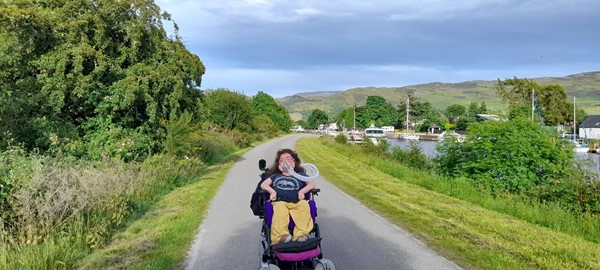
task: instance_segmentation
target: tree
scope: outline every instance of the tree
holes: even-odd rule
[[[34,148],[47,149],[50,144],[49,138],[57,134],[59,139],[87,140],[91,138],[103,138],[99,144],[111,148],[108,144],[115,143],[133,131],[141,136],[159,140],[164,138],[164,128],[160,123],[174,114],[180,114],[184,111],[196,112],[201,93],[198,88],[205,69],[199,58],[187,50],[177,33],[169,38],[161,22],[171,20],[170,15],[161,12],[159,7],[151,1],[128,0],[122,1],[56,1],[9,0],[0,3],[0,70],[0,118],[12,120],[0,125],[0,136],[7,134],[30,149]],[[107,126],[123,132],[106,134]]]
[[[326,124],[329,122],[329,118],[327,114],[323,111],[318,109],[314,109],[311,113],[307,120],[309,129],[310,128],[317,128],[321,124]]]
[[[254,115],[251,102],[246,95],[222,88],[214,90],[207,90],[203,99],[203,109],[205,120],[216,124],[224,128],[232,130],[237,129],[241,131],[250,131],[251,127],[251,122]]]
[[[458,104],[454,104],[449,106],[446,108],[446,117],[451,117],[456,118],[465,114],[466,110],[466,108],[462,105]]]
[[[423,125],[419,126],[418,130],[422,132],[427,131],[428,128],[435,125],[441,127],[447,122],[447,119],[442,115],[440,111],[432,106],[430,102],[422,102],[415,99],[415,101],[411,103],[410,111],[412,116],[414,120],[412,121],[419,120],[425,120]]]
[[[531,80],[514,78],[503,81],[498,80],[497,87],[497,94],[501,97],[503,101],[509,103],[509,112],[514,116],[519,115],[523,115],[525,111],[529,110],[529,116],[531,119],[531,110],[532,94],[535,93],[534,100],[537,105],[534,109],[539,109],[540,115],[534,114],[534,117],[542,117],[546,125],[556,125],[572,119],[572,115],[573,107],[569,102],[566,94],[561,85],[539,85]]]
[[[540,106],[541,115],[543,118],[545,124],[554,126],[573,119],[568,117],[571,116],[573,111],[573,105],[568,101],[567,96],[562,86],[558,85],[545,85],[540,87],[539,91],[537,91],[537,95]]]
[[[510,109],[517,107],[530,106],[531,102],[531,98],[532,90],[536,89],[540,89],[538,84],[531,80],[523,79],[519,79],[515,77],[514,79],[507,79],[503,81],[498,79],[496,87],[496,91],[497,95],[501,98],[503,102],[508,103]]]
[[[367,98],[366,105],[362,107],[356,117],[357,124],[363,127],[367,127],[373,124],[377,126],[390,125],[394,125],[399,116],[393,106],[382,97],[378,96],[368,96]]]
[[[285,132],[289,131],[293,124],[290,116],[286,109],[282,106],[276,103],[274,99],[269,95],[261,91],[252,98],[252,108],[254,112],[258,115],[264,115],[270,118],[272,122],[276,124],[280,130]]]
[[[473,101],[474,102],[471,102],[468,109],[466,113],[467,116],[473,118],[478,114],[486,114],[487,112],[487,110],[485,102],[481,102],[481,103],[479,106],[477,102]]]
[[[335,118],[336,122],[340,124],[340,127],[348,129],[352,129],[354,126],[354,119],[355,115],[354,111],[354,107],[350,107],[345,109],[338,113],[338,114]]]

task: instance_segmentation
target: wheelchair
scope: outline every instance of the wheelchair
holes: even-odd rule
[[[259,168],[261,171],[259,183],[251,201],[251,207],[255,215],[262,219],[260,247],[259,250],[259,270],[272,270],[289,269],[296,270],[300,269],[329,270],[336,270],[333,262],[327,259],[324,259],[321,247],[321,234],[319,229],[319,225],[316,221],[317,213],[317,208],[315,198],[321,189],[313,189],[307,193],[305,199],[309,201],[310,211],[314,226],[307,240],[303,242],[295,241],[270,245],[271,233],[271,222],[273,215],[273,207],[270,201],[268,192],[261,189],[260,185],[266,178],[267,172],[266,163],[262,158],[259,162]],[[291,234],[295,226],[293,221],[290,216],[290,222],[288,228]]]

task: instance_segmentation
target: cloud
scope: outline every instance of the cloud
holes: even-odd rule
[[[469,0],[459,1],[439,0],[401,1],[299,0],[295,1],[273,0],[215,0],[191,1],[158,0],[156,4],[171,14],[180,27],[180,34],[189,50],[198,55],[207,67],[207,72],[203,79],[203,87],[225,87],[249,92],[262,91],[278,96],[297,91],[339,90],[360,86],[398,86],[436,81],[453,82],[464,80],[543,76],[561,76],[597,69],[600,65],[599,37],[598,33],[600,2],[593,0]]]

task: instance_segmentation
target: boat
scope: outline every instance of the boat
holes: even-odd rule
[[[588,144],[587,143],[579,142],[575,140],[570,141],[573,145],[574,152],[579,153],[588,153],[590,150],[590,148]]]
[[[404,134],[400,137],[403,139],[408,140],[419,140],[419,135],[415,134]]]
[[[590,151],[590,147],[589,149],[587,134],[586,135],[583,139],[579,136],[577,136],[577,132],[576,111],[576,99],[577,98],[573,97],[573,103],[574,107],[573,114],[573,128],[572,137],[570,141],[573,145],[574,152],[579,153],[586,153]],[[581,138],[579,139],[581,140],[577,140],[577,137]],[[583,130],[585,131],[585,127]]]
[[[368,138],[374,145],[378,145],[380,139],[385,138],[385,134],[383,129],[381,128],[376,127],[373,125],[369,126],[371,127],[365,129],[364,132],[364,137]]]
[[[377,138],[377,139],[385,137],[384,130],[381,128],[376,127],[372,125],[370,127],[365,129],[364,132],[364,136],[370,138]]]
[[[348,143],[353,144],[358,144],[362,143],[363,139],[363,138],[359,132],[355,130],[351,130],[346,133],[347,141]]]

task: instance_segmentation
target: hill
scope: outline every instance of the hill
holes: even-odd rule
[[[293,120],[307,119],[308,115],[316,108],[327,112],[330,116],[334,116],[343,109],[350,107],[355,103],[360,106],[365,104],[367,96],[372,95],[381,96],[396,106],[406,99],[407,93],[411,92],[421,100],[428,101],[435,107],[442,110],[453,104],[460,104],[467,107],[472,102],[485,102],[488,109],[494,112],[500,112],[506,109],[506,106],[496,94],[496,81],[485,81],[481,80],[456,83],[447,83],[437,82],[400,87],[368,87],[354,88],[339,92],[318,92],[300,93],[290,96],[277,99],[292,115]],[[577,99],[577,105],[589,114],[600,114],[600,72],[587,72],[561,77],[545,77],[530,79],[542,85],[555,84],[561,85],[571,98],[574,94]]]

